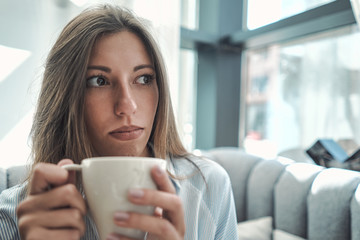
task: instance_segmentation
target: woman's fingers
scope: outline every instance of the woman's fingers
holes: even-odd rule
[[[159,207],[156,207],[154,211],[154,216],[161,218],[163,217],[163,209]]]
[[[29,231],[26,236],[26,239],[48,240],[50,239],[53,240],[61,240],[65,239],[72,240],[72,239],[76,240],[80,239],[81,235],[80,231],[76,229],[59,229],[61,230],[55,229],[50,230],[43,228],[31,228],[33,229],[29,229]],[[25,238],[22,234],[21,238],[22,237],[21,239],[25,239]]]
[[[86,213],[86,206],[85,201],[75,185],[68,182],[75,182],[75,178],[64,169],[59,166],[74,163],[69,159],[61,161],[58,165],[41,163],[36,166],[33,173],[32,178],[29,184],[30,194],[18,205],[17,212],[19,229],[21,237],[25,239],[79,239],[85,232],[84,216]]]
[[[161,193],[154,191],[149,190],[148,197],[149,201],[151,201],[150,205],[159,207],[163,209],[164,213],[164,217],[171,221],[181,234],[185,234],[185,224],[183,206],[180,198],[176,194],[176,190],[167,173],[158,166],[152,167],[151,174],[153,179]]]
[[[162,209],[168,220],[172,222],[178,230],[184,231],[185,225],[184,220],[184,216],[182,203],[180,199],[177,195],[165,192],[153,190],[144,189],[130,189],[129,192],[129,197],[130,201],[136,204],[141,205],[145,205],[156,206]]]
[[[137,213],[133,213],[119,212],[114,214],[114,220],[117,225],[124,227],[140,229],[155,235],[160,239],[183,239],[185,232],[185,228],[184,213],[182,203],[180,199],[176,194],[176,191],[166,172],[155,166],[151,171],[152,177],[159,190],[141,189],[133,189],[129,190],[128,197],[131,202],[138,205],[156,206],[155,212],[154,216],[149,216]]]
[[[172,193],[176,193],[174,185],[172,183],[169,178],[167,173],[158,166],[156,166],[151,169],[151,175],[155,183],[160,191],[162,191]]]
[[[30,226],[36,226],[39,228],[65,230],[72,229],[76,229],[81,235],[85,233],[85,224],[83,220],[83,215],[78,209],[70,208],[65,208],[49,211],[39,211],[33,214],[29,214],[20,219],[19,222],[23,227],[23,229],[30,229]]]
[[[60,165],[48,164],[44,163],[40,163],[35,166],[32,178],[30,185],[30,194],[35,195],[33,194],[38,194],[47,191],[50,187],[51,186],[59,186],[64,184],[68,182],[69,180],[69,172],[66,170],[61,168]],[[74,163],[70,160],[66,158],[66,161],[62,162],[62,165]]]
[[[81,195],[73,184],[68,184],[52,189],[40,195],[31,195],[26,198],[18,208],[17,211],[18,216],[22,216],[23,214],[28,213],[35,211],[45,210],[49,210],[68,207],[78,209],[82,215],[86,215],[86,206],[84,201]]]
[[[166,219],[161,218],[157,218],[153,216],[143,215],[144,214],[133,213],[117,212],[114,216],[114,220],[117,225],[121,227],[141,229],[142,231],[151,233],[159,237],[159,239],[170,239],[174,240],[181,239],[180,236],[184,234],[179,233],[178,229],[176,229],[174,225]]]
[[[74,171],[68,171],[68,183],[76,184],[76,172]],[[60,161],[59,161],[57,165],[61,167],[62,166],[66,165],[73,164],[73,161],[69,159],[64,159]]]

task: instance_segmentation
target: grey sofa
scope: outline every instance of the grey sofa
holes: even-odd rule
[[[232,183],[236,207],[238,222],[269,216],[273,217],[273,228],[282,230],[300,237],[312,240],[360,240],[360,173],[352,171],[339,169],[326,169],[313,164],[294,162],[288,159],[281,158],[273,160],[267,160],[247,154],[238,148],[216,148],[203,153],[224,167],[229,174]],[[0,169],[0,191],[22,181],[27,172],[27,168],[19,166],[6,169]]]
[[[216,161],[226,169],[231,179],[236,206],[238,222],[255,219],[266,216],[273,216],[273,227],[303,238],[314,240],[360,240],[360,173],[348,170],[331,168],[327,169],[310,163],[301,163],[282,158],[267,160],[247,154],[237,148],[220,148],[207,151],[206,155]]]
[[[29,167],[24,165],[20,166],[16,166],[10,167],[6,169],[2,168],[0,168],[0,193],[5,189],[9,188],[18,184],[24,181],[27,176],[27,174],[29,171]]]

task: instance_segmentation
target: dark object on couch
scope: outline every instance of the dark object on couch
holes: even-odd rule
[[[333,167],[348,169],[360,171],[360,149],[356,151],[350,157],[341,146],[332,139],[318,139],[306,152],[314,161],[317,164],[328,168]]]

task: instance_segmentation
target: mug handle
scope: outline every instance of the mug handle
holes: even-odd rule
[[[82,166],[78,164],[70,164],[61,166],[63,168],[69,171],[82,171]]]

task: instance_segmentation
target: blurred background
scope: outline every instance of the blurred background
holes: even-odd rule
[[[69,20],[90,5],[102,2],[117,3],[133,10],[138,16],[147,19],[160,45],[167,64],[173,102],[180,134],[188,151],[225,146],[235,146],[264,157],[271,158],[279,154],[294,151],[302,151],[311,146],[318,138],[330,138],[345,144],[350,152],[356,149],[360,140],[360,34],[356,19],[358,2],[346,0],[141,0],[106,1],[85,0],[0,0],[0,167],[23,164],[28,160],[31,143],[28,137],[38,94],[45,60],[48,52],[61,30]]]

